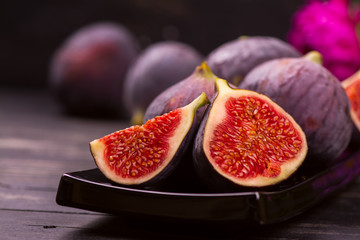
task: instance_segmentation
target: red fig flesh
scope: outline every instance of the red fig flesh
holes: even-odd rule
[[[349,99],[351,108],[350,109],[350,114],[354,124],[359,132],[360,130],[360,71],[357,72],[347,79],[341,82],[341,83],[344,88],[347,95]]]

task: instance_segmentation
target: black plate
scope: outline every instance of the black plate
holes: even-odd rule
[[[169,187],[159,188],[155,190],[126,187],[120,186],[108,180],[98,169],[94,169],[64,174],[61,178],[56,198],[56,202],[60,205],[94,211],[132,217],[155,218],[180,221],[221,222],[234,222],[266,224],[284,221],[305,211],[344,186],[356,178],[360,172],[360,152],[356,152],[335,165],[315,175],[299,174],[280,185],[264,190],[224,193],[216,193],[202,189],[196,192],[196,187],[189,187],[189,189],[173,190]]]

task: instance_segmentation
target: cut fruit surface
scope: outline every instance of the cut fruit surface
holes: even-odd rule
[[[149,120],[143,126],[134,126],[115,132],[96,140],[90,142],[90,149],[97,165],[103,174],[111,180],[120,184],[131,185],[141,184],[151,180],[160,180],[170,172],[173,167],[170,163],[174,161],[175,157],[185,150],[184,143],[190,132],[192,128],[196,110],[207,103],[209,103],[205,93],[203,93],[191,103],[186,106]]]
[[[350,103],[350,114],[356,128],[360,131],[360,71],[357,72],[347,79],[341,82],[342,85],[349,99]]]
[[[305,158],[307,151],[307,144],[305,135],[300,127],[291,116],[280,107],[265,96],[252,91],[240,89],[232,89],[225,80],[217,79],[216,84],[218,90],[218,94],[210,108],[204,124],[203,135],[200,140],[205,158],[212,166],[217,173],[234,183],[241,186],[258,187],[272,185],[284,180],[297,170]],[[197,164],[199,167],[203,164]]]

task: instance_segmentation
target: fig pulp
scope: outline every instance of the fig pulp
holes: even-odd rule
[[[350,114],[354,124],[358,131],[360,131],[360,71],[358,71],[350,77],[341,82],[342,85],[345,90],[350,102]]]
[[[215,95],[215,80],[216,76],[212,73],[210,69],[204,61],[200,66],[196,67],[195,71],[188,77],[181,81],[173,85],[165,90],[154,99],[146,110],[144,117],[144,122],[150,119],[163,114],[184,106],[188,104],[197,96],[203,92],[205,92],[209,99],[212,99]],[[205,108],[200,108],[197,115],[198,120],[196,121],[199,122],[205,112]]]
[[[337,78],[320,64],[319,53],[310,52],[309,54],[299,58],[286,58],[271,60],[259,65],[250,72],[239,86],[240,88],[252,90],[268,96],[292,116],[302,128],[306,135],[309,148],[308,157],[312,161],[306,161],[306,165],[310,167],[323,167],[334,163],[347,147],[350,141],[353,127],[349,112],[349,102],[345,92]],[[316,62],[308,59],[317,59]]]
[[[225,79],[237,86],[250,70],[251,70],[256,66],[266,61],[277,58],[288,57],[299,57],[300,53],[291,45],[279,39],[271,37],[259,36],[248,37],[244,36],[229,42],[225,43],[210,53],[207,59],[208,63],[214,74],[221,78]]]
[[[341,82],[341,84],[345,90],[346,93],[350,102],[350,115],[353,122],[353,129],[351,138],[349,146],[349,148],[354,148],[355,150],[359,148],[360,138],[360,71],[357,71],[357,72],[348,78]]]
[[[133,126],[123,130],[118,131],[90,142],[90,148],[96,164],[102,173],[109,179],[117,183],[127,185],[152,185],[166,178],[176,167],[179,163],[181,156],[186,150],[195,130],[193,123],[197,109],[208,103],[208,98],[204,92],[194,100],[194,101],[182,108],[177,109],[161,116],[156,117],[148,121],[143,126]]]
[[[123,98],[131,117],[131,124],[141,124],[146,109],[154,98],[167,88],[189,76],[202,61],[202,56],[192,47],[183,43],[170,41],[166,41],[151,45],[142,52],[134,63],[130,68],[125,80]]]
[[[240,187],[263,187],[273,185],[286,179],[296,171],[302,163],[307,153],[307,144],[305,135],[300,127],[291,116],[269,98],[253,91],[231,88],[225,80],[219,78],[215,80],[218,93],[208,110],[200,126],[196,136],[193,154],[196,170],[201,178],[210,185],[223,190]]]

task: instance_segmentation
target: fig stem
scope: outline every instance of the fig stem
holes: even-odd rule
[[[130,122],[132,125],[139,125],[143,124],[144,111],[139,109],[137,109],[133,112]]]
[[[357,23],[355,27],[355,30],[359,44],[360,44],[360,23]]]
[[[200,96],[199,96],[188,105],[185,107],[194,109],[194,112],[199,108],[205,105],[210,103],[210,102],[207,96],[203,91]]]
[[[323,64],[323,58],[321,53],[317,51],[311,51],[309,52],[303,56],[303,58],[308,60],[312,61],[321,65]]]
[[[238,37],[238,40],[242,40],[250,38],[248,35],[242,35]]]
[[[212,81],[216,78],[218,77],[212,72],[212,71],[205,61],[204,60],[201,65],[196,68],[196,71],[200,74],[206,79],[210,81]]]
[[[216,89],[217,87],[218,95],[224,94],[223,93],[227,90],[228,90],[232,89],[229,84],[227,80],[219,78],[218,77],[215,81]]]

